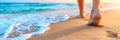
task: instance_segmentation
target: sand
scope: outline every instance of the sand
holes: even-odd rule
[[[100,24],[104,26],[102,27],[92,26],[88,26],[86,25],[88,21],[86,19],[90,18],[88,17],[85,19],[78,18],[74,17],[72,17],[68,20],[66,21],[53,24],[52,24],[49,26],[51,29],[42,34],[34,36],[28,39],[29,40],[120,40],[120,9],[116,9],[114,10],[110,10],[103,12],[101,12],[102,16],[102,19]]]

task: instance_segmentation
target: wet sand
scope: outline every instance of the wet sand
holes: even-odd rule
[[[114,10],[110,10],[103,12],[101,12],[102,16],[102,19],[100,24],[104,26],[100,27],[94,26],[88,26],[86,25],[88,21],[86,20],[87,19],[90,17],[87,15],[86,14],[87,18],[86,16],[86,19],[83,19],[74,17],[72,17],[68,20],[66,21],[53,24],[52,24],[48,27],[50,27],[50,30],[49,30],[44,33],[39,35],[33,36],[27,40],[120,40],[120,9],[116,9]]]

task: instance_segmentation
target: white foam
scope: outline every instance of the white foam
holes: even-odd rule
[[[3,26],[1,27],[0,28],[0,32],[1,36],[0,34],[0,40],[25,40],[30,37],[36,35],[44,33],[45,31],[49,29],[49,27],[48,27],[51,23],[55,23],[63,21],[68,20],[69,16],[65,15],[59,16],[55,15],[47,16],[41,16],[37,14],[30,14],[26,15],[20,15],[9,17],[5,18],[7,17],[3,18],[0,18],[1,19],[0,24],[1,25]]]

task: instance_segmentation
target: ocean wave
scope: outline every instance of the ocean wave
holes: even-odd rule
[[[5,18],[0,18],[1,21],[0,22],[1,27],[0,28],[0,40],[19,40],[17,39],[21,40],[25,40],[29,37],[34,36],[32,35],[37,35],[42,33],[49,29],[48,25],[49,27],[49,24],[60,22],[63,21],[68,20],[69,16],[65,15],[61,16],[53,15],[49,16],[51,15],[47,16],[41,16],[37,14],[28,14],[26,15],[22,15],[12,16],[7,18],[3,17]],[[20,39],[23,38],[25,39]]]
[[[76,4],[62,3],[0,3],[0,15],[2,13],[6,14],[11,13],[25,13],[36,12],[49,11],[57,10],[62,9],[72,9],[76,8]]]

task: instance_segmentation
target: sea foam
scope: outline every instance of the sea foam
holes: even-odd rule
[[[49,27],[48,26],[53,23],[61,22],[67,20],[68,20],[69,16],[65,15],[59,16],[55,15],[47,16],[42,16],[35,14],[29,14],[25,15],[18,15],[20,16],[16,15],[18,16],[13,16],[5,18],[0,18],[1,19],[0,24],[1,25],[2,25],[0,28],[0,32],[1,36],[0,34],[0,40],[25,40],[30,37],[36,35],[44,33],[45,31],[49,29]]]

